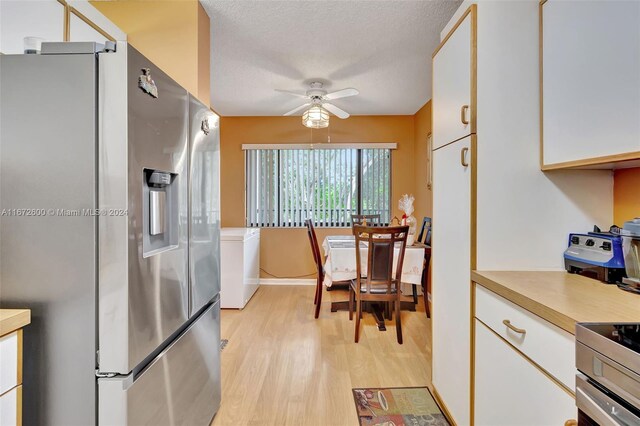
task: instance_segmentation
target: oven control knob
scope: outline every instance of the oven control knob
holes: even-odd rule
[[[587,239],[585,243],[587,247],[588,246],[591,247],[595,245],[595,241],[592,239]]]

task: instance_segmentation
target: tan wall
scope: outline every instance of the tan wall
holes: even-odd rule
[[[270,143],[317,143],[326,142],[330,131],[331,143],[359,143],[394,142],[398,144],[398,149],[392,152],[392,206],[394,215],[400,215],[397,209],[397,201],[403,193],[414,193],[415,178],[414,173],[414,116],[353,116],[343,121],[332,116],[330,130],[311,130],[302,126],[300,117],[223,117],[221,123],[221,177],[222,227],[245,227],[244,184],[244,155],[241,149],[241,144]],[[261,265],[264,270],[263,276],[274,275],[280,277],[297,277],[314,273],[314,267],[305,229],[263,229],[261,236]],[[318,236],[320,243],[327,234],[350,233],[350,229],[318,229]]]
[[[626,169],[616,170],[614,176],[614,223],[619,226],[623,226],[624,222],[636,217],[640,217],[640,168]]]
[[[432,192],[427,186],[427,162],[431,160],[431,155],[427,149],[427,135],[432,131],[431,120],[431,101],[428,101],[414,116],[414,126],[415,130],[414,149],[414,173],[415,181],[414,185],[415,207],[415,212],[414,214],[418,221],[418,226],[421,226],[423,216],[432,217]]]
[[[146,56],[171,77],[206,104],[210,106],[210,21],[204,9],[197,0],[169,0],[165,1],[141,0],[118,0],[114,1],[92,1],[90,3],[127,34],[128,42]]]

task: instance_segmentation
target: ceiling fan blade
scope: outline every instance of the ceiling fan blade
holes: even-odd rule
[[[322,106],[324,108],[328,111],[340,118],[343,119],[349,118],[350,114],[334,105],[329,103],[323,103]]]
[[[286,116],[289,116],[294,114],[306,108],[312,104],[310,103],[306,103],[302,105],[282,115]]]
[[[331,100],[347,97],[354,96],[359,94],[359,90],[352,88],[348,88],[340,90],[339,90],[325,95],[324,98]]]
[[[287,94],[301,98],[307,99],[309,97],[305,94],[303,94],[286,90],[276,89],[274,90],[281,93],[283,93]]]

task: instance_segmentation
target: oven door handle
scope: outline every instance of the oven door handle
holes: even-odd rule
[[[640,419],[632,413],[589,383],[584,375],[578,374],[576,377],[576,404],[579,409],[594,420],[601,426],[614,426],[638,424]]]

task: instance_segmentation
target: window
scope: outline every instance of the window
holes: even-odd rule
[[[351,226],[351,214],[380,214],[380,223],[390,223],[391,148],[330,148],[324,147],[320,149],[246,149],[246,209],[247,227],[302,227],[306,219],[312,219],[317,227],[334,227]]]

